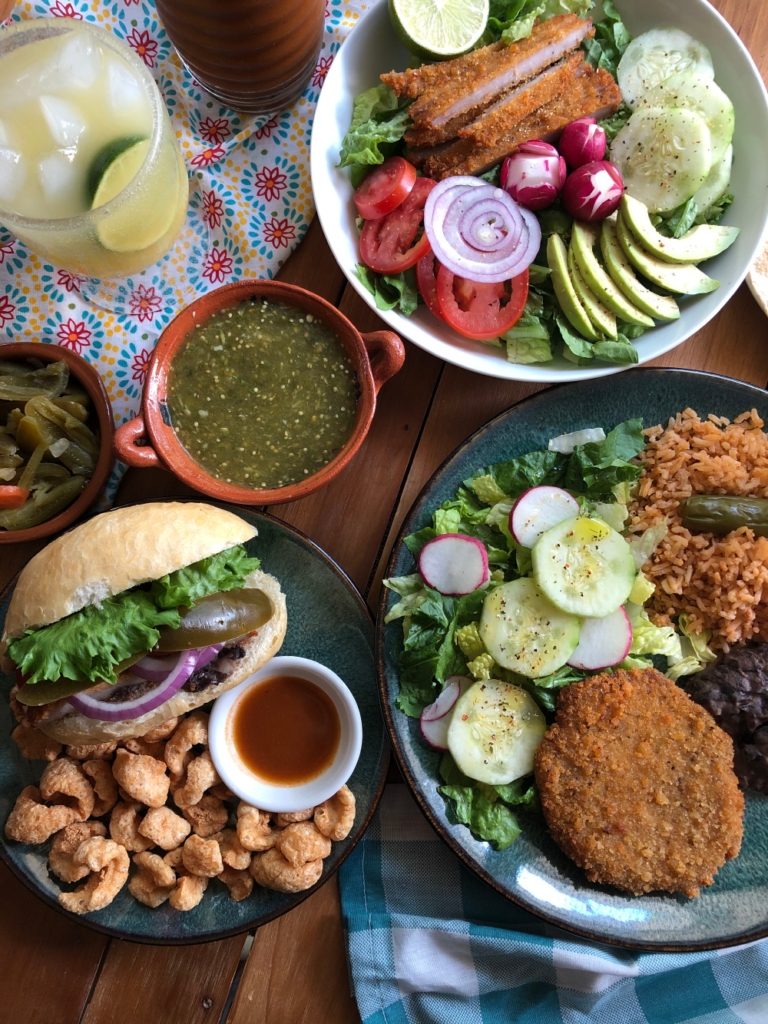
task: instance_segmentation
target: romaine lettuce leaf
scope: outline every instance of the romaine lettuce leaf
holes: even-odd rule
[[[543,484],[556,484],[561,480],[568,458],[558,453],[543,451],[535,451],[516,458],[480,469],[464,482],[465,486],[474,489],[475,482],[484,477],[491,477],[498,488],[496,502],[509,497],[514,498],[529,488]]]
[[[356,275],[365,288],[373,295],[377,308],[383,310],[390,310],[397,307],[405,316],[409,316],[417,309],[419,302],[419,295],[416,283],[415,272],[411,269],[393,275],[379,274],[363,264],[357,264],[355,270]]]
[[[586,52],[588,61],[596,68],[603,68],[616,77],[618,64],[627,46],[632,38],[625,26],[612,0],[603,0],[603,19],[594,24],[595,33],[593,38],[585,40],[582,47]]]
[[[516,816],[502,800],[491,801],[482,791],[474,786],[446,786],[439,787],[439,792],[445,797],[449,817],[454,817],[456,821],[468,826],[473,834],[478,838],[489,842],[494,849],[503,850],[512,845],[521,832]]]
[[[156,646],[161,626],[176,628],[182,620],[178,608],[191,605],[201,597],[242,586],[247,575],[259,567],[260,561],[249,557],[243,546],[239,545],[162,577],[147,588],[135,588],[105,600],[98,606],[89,606],[57,622],[8,641],[8,654],[26,676],[29,684],[47,680],[66,679],[115,682],[117,666],[126,659]]]
[[[638,571],[642,570],[644,564],[652,555],[656,548],[666,536],[668,532],[668,523],[666,519],[650,527],[641,534],[633,536],[628,542]]]
[[[619,424],[607,435],[605,441],[597,443],[593,442],[577,447],[569,459],[563,486],[574,492],[591,498],[611,502],[614,498],[613,488],[620,482],[634,481],[641,475],[642,469],[629,461],[645,448],[645,440],[642,430],[642,419],[632,419]]]
[[[369,167],[383,163],[386,156],[392,154],[394,144],[399,143],[411,123],[407,105],[398,108],[389,106],[389,87],[383,85],[356,97],[352,123],[342,143],[339,167],[356,166],[361,170],[359,176],[353,176],[353,185],[357,186]],[[371,94],[380,90],[384,99],[371,104]],[[370,107],[371,112],[367,120],[359,120]]]

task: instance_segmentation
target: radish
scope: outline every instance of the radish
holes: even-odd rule
[[[575,498],[566,491],[556,486],[542,485],[527,490],[518,498],[510,513],[509,528],[516,542],[526,548],[532,548],[540,536],[561,522],[579,514],[579,505]]]
[[[460,696],[472,685],[473,680],[462,676],[453,676],[446,680],[443,689],[435,701],[430,705],[424,708],[420,717],[420,729],[424,738],[430,746],[440,750],[447,750],[447,734],[451,719],[451,712]]]
[[[441,534],[423,546],[418,561],[418,569],[426,584],[446,596],[460,596],[468,594],[487,584],[490,578],[488,559],[485,547],[479,540],[463,534],[449,534]]]
[[[575,668],[585,670],[596,670],[616,665],[627,657],[632,645],[632,626],[624,608],[620,606],[616,611],[602,618],[583,618],[578,645],[566,664]]]

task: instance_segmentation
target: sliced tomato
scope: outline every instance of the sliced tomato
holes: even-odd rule
[[[0,485],[0,509],[16,509],[21,507],[29,496],[29,490],[13,485]]]
[[[417,285],[422,298],[430,311],[439,319],[444,320],[437,297],[437,275],[440,263],[431,251],[420,259],[416,266]]]
[[[500,336],[514,325],[523,313],[528,293],[528,269],[512,280],[499,283],[487,284],[470,281],[452,274],[441,264],[437,276],[437,298],[443,319],[463,336],[476,340],[490,340]]]
[[[417,179],[417,169],[402,157],[396,156],[389,158],[382,164],[371,171],[354,193],[354,200],[360,216],[366,219],[375,219],[385,216],[401,204],[410,193]]]
[[[360,239],[361,256],[366,265],[379,273],[394,274],[414,266],[430,249],[430,244],[423,228],[423,212],[427,197],[436,184],[435,180],[418,177],[412,189],[404,201],[390,213],[380,218],[366,221]]]

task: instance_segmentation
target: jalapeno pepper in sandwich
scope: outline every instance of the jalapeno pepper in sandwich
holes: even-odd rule
[[[259,560],[249,556],[244,546],[258,531],[238,516],[208,504],[167,502],[143,504],[114,510],[97,516],[54,541],[36,555],[21,573],[8,609],[3,636],[4,655],[18,675],[11,699],[16,718],[64,744],[90,744],[142,735],[163,722],[209,702],[259,669],[280,649],[286,630],[286,602],[278,581],[260,570]]]

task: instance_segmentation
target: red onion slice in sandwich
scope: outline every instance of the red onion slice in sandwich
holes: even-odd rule
[[[75,710],[89,718],[105,721],[119,721],[135,719],[155,709],[168,700],[180,689],[198,667],[199,650],[187,650],[179,653],[171,670],[162,682],[149,691],[135,698],[115,703],[108,699],[116,692],[112,687],[94,692],[84,691],[69,698],[69,702]],[[207,653],[212,648],[205,648]]]

